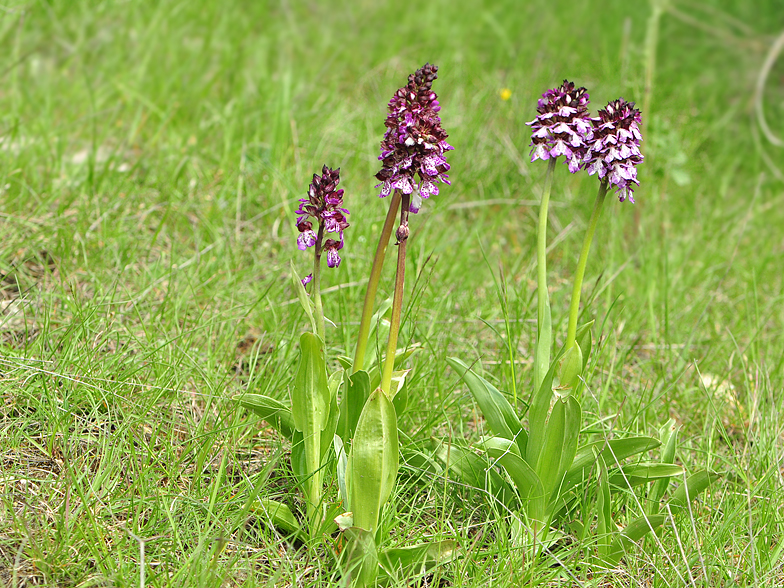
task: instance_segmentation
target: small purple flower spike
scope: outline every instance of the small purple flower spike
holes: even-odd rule
[[[342,208],[344,189],[336,189],[340,181],[339,169],[332,170],[325,165],[322,169],[322,176],[315,174],[308,190],[308,198],[299,200],[300,206],[296,211],[299,234],[297,241],[298,249],[305,250],[317,244],[318,238],[317,232],[313,228],[313,222],[307,219],[312,217],[325,232],[339,234],[340,240],[327,239],[323,246],[328,252],[328,267],[337,267],[341,261],[337,251],[343,247],[343,231],[349,227],[346,217],[349,213],[348,209]],[[303,284],[308,283],[303,279]],[[310,281],[311,277],[305,279]]]
[[[420,210],[423,200],[439,193],[438,182],[450,184],[447,173],[450,168],[444,153],[454,148],[445,141],[448,136],[441,126],[439,114],[440,108],[437,96],[432,90],[432,83],[437,77],[438,66],[427,64],[408,77],[408,84],[395,93],[388,106],[389,111],[385,123],[387,130],[381,143],[381,156],[382,168],[375,177],[382,182],[375,187],[381,187],[380,197],[386,197],[398,188],[404,194],[412,194],[409,212],[416,213]]]
[[[611,102],[603,109],[599,111],[599,117],[592,119],[593,127],[593,137],[584,156],[583,165],[590,175],[596,174],[602,179],[615,186],[621,203],[627,199],[634,204],[633,184],[639,185],[636,168],[644,159],[640,151],[640,142],[642,138],[639,127],[641,123],[641,112],[634,108],[634,102],[627,102],[620,98]]]
[[[584,87],[576,88],[574,83],[565,79],[560,87],[547,90],[538,101],[537,108],[538,115],[534,120],[525,124],[532,126],[531,161],[538,159],[545,160],[563,155],[571,173],[577,172],[587,149],[586,143],[590,138],[592,129],[588,112],[589,95]]]

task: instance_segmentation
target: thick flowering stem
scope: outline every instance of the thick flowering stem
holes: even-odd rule
[[[565,347],[567,350],[575,344],[575,340],[580,302],[582,284],[588,255],[601,212],[601,210],[608,188],[608,180],[606,179],[600,182],[599,190],[597,195],[587,231],[584,240],[576,272],[570,308],[568,328],[566,343]]]
[[[390,205],[378,243],[370,274],[365,296],[353,366],[353,373],[363,369],[368,342],[368,337],[373,313],[374,303],[384,263],[386,250],[390,240],[401,199],[401,194],[399,190],[395,190],[391,200]]]
[[[553,157],[549,161],[546,173],[539,214],[537,253],[537,300],[538,304],[537,323],[537,337],[535,353],[534,376],[534,390],[538,390],[549,368],[552,339],[552,333],[551,314],[547,284],[546,251],[546,244],[548,217],[548,208],[552,182],[552,178],[557,158]]]
[[[315,310],[317,334],[323,343],[325,340],[325,321],[321,296],[320,287],[320,267],[322,248],[322,244],[324,233],[324,222],[320,223],[315,245],[315,249],[313,273],[313,298]]]
[[[401,319],[403,299],[405,275],[406,247],[408,235],[408,218],[410,202],[410,195],[404,194],[402,198],[400,225],[397,232],[398,242],[398,251],[394,293],[388,342],[381,383],[382,390],[389,396],[394,367],[398,337]]]

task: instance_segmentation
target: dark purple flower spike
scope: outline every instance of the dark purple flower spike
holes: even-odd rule
[[[593,137],[584,156],[583,165],[590,175],[598,174],[599,178],[616,187],[620,202],[627,199],[634,204],[633,191],[633,184],[639,185],[636,168],[644,159],[639,147],[642,139],[639,127],[641,123],[641,112],[634,108],[635,102],[627,102],[620,98],[611,102],[603,109],[599,111],[599,116],[593,120]]]
[[[416,214],[421,207],[422,200],[439,193],[438,182],[450,184],[446,173],[450,168],[444,153],[454,148],[446,142],[447,135],[442,127],[439,115],[440,107],[437,96],[432,90],[432,83],[437,77],[438,66],[427,64],[408,77],[408,84],[398,90],[390,101],[388,107],[389,112],[385,122],[387,129],[381,144],[382,169],[375,176],[382,182],[375,187],[381,187],[380,197],[386,197],[396,188],[406,195],[411,195],[409,211]]]
[[[586,142],[590,140],[592,129],[588,111],[589,95],[584,87],[576,88],[574,83],[564,80],[562,86],[545,91],[537,105],[537,117],[526,124],[532,127],[531,161],[538,159],[545,160],[563,155],[571,173],[578,171],[587,149]]]
[[[340,169],[332,170],[325,165],[322,169],[322,177],[315,174],[308,190],[308,198],[300,199],[300,205],[296,212],[297,216],[297,227],[300,233],[297,239],[298,249],[303,250],[317,245],[322,248],[319,238],[325,232],[339,234],[339,240],[327,239],[323,245],[323,249],[327,251],[327,261],[329,267],[338,267],[341,260],[337,251],[343,248],[343,231],[350,226],[346,218],[350,211],[342,207],[344,189],[336,189],[340,181],[339,175]],[[318,231],[314,230],[313,223],[308,218],[315,219],[318,225]],[[320,255],[321,251],[316,254]]]

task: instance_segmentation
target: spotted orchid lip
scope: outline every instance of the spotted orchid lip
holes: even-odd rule
[[[399,190],[404,194],[411,195],[409,212],[418,212],[424,199],[439,193],[437,183],[450,184],[447,173],[450,168],[444,153],[454,148],[446,141],[447,135],[442,127],[439,114],[441,107],[436,94],[432,89],[432,84],[437,78],[438,66],[426,64],[409,76],[407,85],[397,90],[389,103],[385,125],[387,129],[381,144],[381,156],[382,167],[375,177],[381,182],[375,187],[380,189],[379,196],[383,198],[391,194],[393,190]]]

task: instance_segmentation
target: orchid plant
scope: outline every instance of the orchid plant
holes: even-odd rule
[[[397,413],[405,407],[405,382],[408,370],[396,370],[414,349],[397,350],[402,314],[410,214],[418,213],[426,199],[439,193],[439,183],[449,183],[445,153],[454,148],[449,145],[438,114],[440,106],[432,87],[438,68],[428,63],[408,77],[408,83],[397,91],[389,103],[385,134],[381,146],[381,169],[376,175],[381,198],[391,196],[389,210],[380,236],[369,278],[354,358],[338,358],[342,367],[328,376],[325,353],[326,323],[321,296],[321,256],[326,255],[328,268],[339,268],[349,212],[343,205],[343,189],[337,189],[341,171],[324,166],[321,176],[315,175],[297,211],[298,249],[314,251],[313,271],[301,281],[292,267],[295,289],[313,329],[300,337],[301,358],[292,387],[289,405],[267,396],[250,393],[238,397],[241,404],[256,413],[292,442],[291,465],[305,497],[309,533],[304,533],[290,509],[283,503],[261,498],[260,503],[274,525],[311,540],[340,528],[348,539],[339,560],[345,579],[353,585],[364,586],[383,580],[399,580],[452,557],[453,542],[416,545],[400,549],[381,549],[383,535],[381,525],[383,509],[393,491],[399,464]],[[392,303],[385,302],[374,312],[381,271],[394,228],[397,262]],[[324,475],[334,460],[343,514],[338,503],[329,507],[324,498]],[[388,335],[386,353],[380,366],[366,351],[372,333]]]
[[[537,553],[561,536],[558,525],[570,519],[584,537],[594,516],[592,507],[582,509],[582,522],[575,519],[578,504],[597,504],[599,558],[605,563],[615,564],[632,543],[663,524],[664,517],[658,514],[659,501],[665,496],[670,479],[683,476],[683,469],[673,463],[677,435],[665,427],[662,434],[665,445],[661,463],[640,462],[640,456],[662,444],[652,437],[605,438],[578,445],[582,424],[581,394],[592,345],[591,328],[593,321],[578,327],[581,291],[587,259],[608,188],[615,187],[620,201],[633,202],[633,185],[637,183],[637,166],[644,160],[640,150],[640,112],[622,98],[611,102],[593,118],[588,115],[589,94],[566,79],[560,87],[545,91],[537,106],[537,116],[532,122],[531,161],[548,160],[540,211],[537,246],[538,272],[538,309],[533,384],[527,408],[527,429],[506,396],[457,357],[447,361],[466,384],[486,420],[491,435],[482,438],[477,447],[439,445],[436,455],[466,483],[488,490],[513,512],[514,539]],[[546,276],[546,244],[547,210],[556,160],[562,156],[571,174],[583,170],[599,177],[599,187],[575,273],[565,345],[551,358],[553,339]],[[654,507],[621,531],[612,523],[609,493],[648,483],[653,485],[648,497]],[[669,497],[672,505],[679,506],[705,489],[712,476],[707,472],[697,472]],[[588,492],[587,480],[599,480],[597,492]],[[638,462],[624,465],[628,458],[635,458]]]

